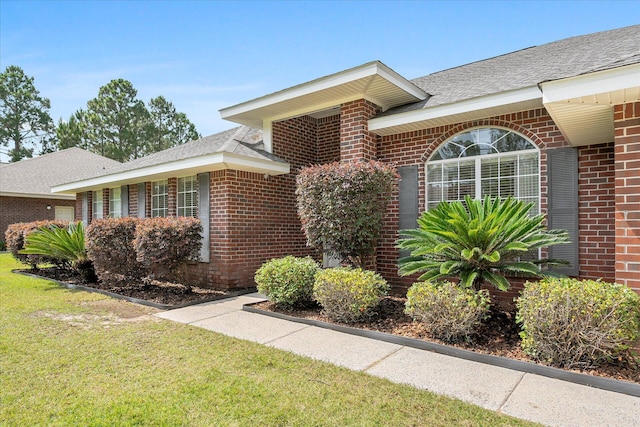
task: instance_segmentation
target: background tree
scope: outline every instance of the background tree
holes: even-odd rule
[[[39,92],[35,87],[33,77],[28,77],[20,67],[11,65],[7,67],[5,71],[0,75],[0,144],[7,147],[12,146],[8,153],[12,162],[18,161],[26,157],[32,157],[34,148],[51,135],[54,127],[49,113],[50,105],[49,99],[41,97]]]
[[[87,127],[85,136],[94,152],[121,162],[135,159],[144,155],[145,131],[149,118],[149,114],[143,102],[136,98],[138,92],[129,81],[122,79],[117,79],[100,88],[98,96],[87,103],[87,112],[84,116]]]
[[[141,100],[137,99],[137,91],[129,81],[122,79],[117,79],[100,88],[98,96],[88,102],[86,110],[79,110],[66,121],[60,120],[55,132],[57,150],[76,146],[119,161],[129,161],[159,151],[200,138],[195,126],[184,113],[178,112],[173,104],[161,96],[151,99],[148,108]]]
[[[202,137],[197,131],[195,125],[187,118],[186,114],[177,111],[173,103],[167,100],[163,96],[159,96],[150,100],[149,107],[150,120],[147,135],[146,147],[145,148],[146,153],[151,153],[159,151],[197,139]]]

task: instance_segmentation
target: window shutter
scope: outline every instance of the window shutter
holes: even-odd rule
[[[82,195],[82,221],[86,227],[89,223],[89,209],[88,196],[88,192],[83,192]]]
[[[200,256],[200,260],[203,262],[210,262],[210,208],[209,204],[210,196],[210,174],[208,173],[201,173],[197,175],[198,187],[198,216],[202,224],[203,229],[202,236],[202,244]]]
[[[137,199],[138,197],[137,206],[137,214],[138,218],[144,218],[146,213],[146,183],[137,183]]]
[[[570,244],[557,245],[549,247],[549,257],[569,261],[570,265],[566,267],[556,267],[552,269],[559,273],[576,277],[579,273],[579,252],[578,245],[579,241],[578,226],[578,156],[576,147],[567,147],[547,150],[548,172],[548,208],[547,223],[549,229],[563,229],[568,231],[571,240]]]
[[[121,216],[124,217],[128,217],[129,215],[129,196],[128,185],[125,185],[121,186]]]
[[[398,168],[398,170],[400,176],[399,189],[399,230],[417,228],[417,219],[419,215],[418,184],[418,166],[403,166]]]
[[[398,168],[398,172],[400,176],[399,187],[399,230],[418,228],[417,221],[419,214],[418,185],[418,165],[414,166],[403,166]],[[400,257],[410,256],[410,252],[404,250],[399,253]]]

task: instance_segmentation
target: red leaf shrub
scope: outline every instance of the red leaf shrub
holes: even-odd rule
[[[367,258],[374,254],[387,204],[399,178],[394,166],[375,161],[366,162],[337,162],[305,168],[301,170],[297,177],[297,191],[298,211],[307,240],[308,245],[333,256],[361,267],[365,265]]]
[[[137,261],[137,256],[133,242],[135,238],[136,227],[143,219],[127,217],[123,218],[113,218],[95,219],[86,229],[86,243],[88,256],[93,261],[96,274],[103,282],[118,286],[124,286],[132,282],[140,283],[145,274],[144,266]]]
[[[19,253],[24,247],[25,240],[28,235],[42,227],[54,225],[61,228],[65,228],[70,224],[66,221],[54,220],[44,220],[26,223],[16,223],[9,225],[5,233],[6,247],[18,261],[28,265],[33,269],[37,268],[37,265],[50,262],[56,264],[56,260],[40,255],[28,255]]]
[[[136,237],[133,243],[137,256],[137,261],[146,268],[151,278],[165,280],[176,280],[175,273],[180,266],[188,261],[198,261],[202,241],[201,235],[202,227],[200,220],[196,218],[187,217],[148,218],[137,223]]]

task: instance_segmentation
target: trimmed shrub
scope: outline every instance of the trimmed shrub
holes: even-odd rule
[[[393,165],[372,161],[367,162],[336,162],[302,169],[297,177],[297,187],[296,191],[299,215],[309,245],[329,255],[363,268],[368,258],[373,255],[380,233],[388,201],[397,182],[398,176]]]
[[[419,282],[412,285],[408,290],[405,312],[415,320],[422,322],[429,333],[433,336],[447,342],[453,342],[463,340],[468,341],[475,332],[478,326],[487,318],[491,303],[489,293],[485,290],[476,291],[469,288],[463,288],[452,282]]]
[[[640,336],[640,297],[626,286],[598,281],[563,278],[561,279],[546,279],[538,282],[526,283],[523,291],[516,304],[518,309],[516,319],[521,325],[522,349],[533,358],[547,364],[567,368],[591,368],[618,357],[625,357],[625,352]]]
[[[285,258],[273,259],[263,264],[256,272],[254,278],[259,292],[266,294],[269,299],[275,303],[286,307],[290,307],[307,303],[313,300],[313,288],[316,274],[319,270],[319,265],[311,257],[299,258],[292,256],[286,256]]]
[[[86,243],[88,256],[93,261],[96,274],[100,280],[113,286],[126,286],[132,283],[140,283],[145,274],[144,266],[137,261],[135,249],[133,243],[137,224],[144,219],[126,217],[124,218],[111,218],[95,219],[86,229]]]
[[[60,261],[42,255],[24,254],[19,253],[24,249],[25,239],[28,235],[38,230],[42,227],[52,226],[63,227],[67,227],[69,223],[65,221],[56,221],[45,220],[26,223],[17,223],[9,225],[5,233],[6,247],[18,261],[29,266],[34,270],[39,264],[50,263],[59,263]]]
[[[357,268],[340,267],[318,271],[316,276],[313,294],[316,301],[322,305],[324,314],[333,320],[348,323],[352,323],[375,314],[374,310],[382,298],[387,295],[389,287],[385,280],[379,275],[374,272]]]
[[[198,261],[202,242],[202,226],[200,220],[196,218],[186,217],[148,218],[137,223],[135,234],[135,238],[132,242],[136,252],[136,259],[146,270],[151,279],[170,281],[179,281],[175,271],[187,261]]]

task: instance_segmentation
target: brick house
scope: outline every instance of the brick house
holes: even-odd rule
[[[396,164],[400,175],[399,189],[391,204],[376,257],[376,269],[398,288],[412,283],[397,276],[398,250],[394,248],[399,229],[412,228],[419,213],[443,200],[460,200],[464,194],[503,196],[512,195],[535,203],[534,211],[546,214],[549,227],[569,230],[573,243],[551,248],[551,256],[570,260],[571,266],[563,271],[568,275],[622,282],[640,292],[640,25],[565,39],[408,80],[377,60],[220,110],[221,117],[242,126],[122,165],[98,175],[54,187],[54,192],[77,194],[76,218],[89,221],[95,216],[114,215],[110,205],[121,199],[119,215],[144,216],[169,215],[198,215],[206,226],[202,262],[193,267],[201,281],[223,289],[251,285],[254,272],[267,258],[309,254],[297,215],[294,196],[296,172],[303,166],[341,160],[375,159]]]
[[[75,194],[51,194],[51,186],[62,183],[110,168],[121,163],[76,147],[13,163],[0,164],[0,240],[4,240],[5,231],[10,224],[22,222],[30,222],[40,220],[73,220],[75,216]]]

